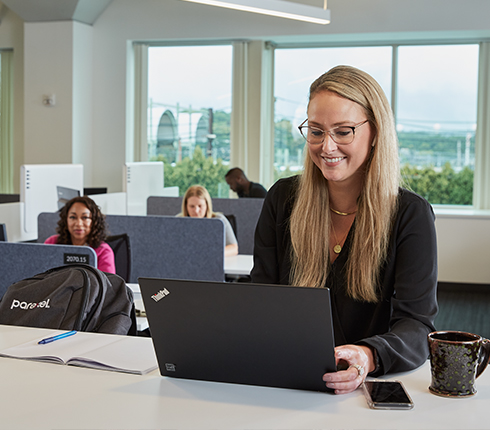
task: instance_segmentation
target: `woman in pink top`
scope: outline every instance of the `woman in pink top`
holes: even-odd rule
[[[57,229],[58,234],[50,237],[44,242],[47,244],[66,244],[82,246],[90,246],[95,250],[97,257],[97,266],[100,271],[111,273],[115,273],[115,263],[114,254],[110,246],[104,242],[107,235],[106,230],[105,216],[101,213],[100,209],[93,200],[86,196],[81,197],[76,197],[68,201],[60,211],[60,216]]]

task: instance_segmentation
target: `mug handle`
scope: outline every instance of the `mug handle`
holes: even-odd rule
[[[482,357],[479,364],[477,368],[476,377],[474,378],[478,378],[483,372],[489,363],[490,359],[490,340],[488,339],[483,339],[481,347],[482,349]]]

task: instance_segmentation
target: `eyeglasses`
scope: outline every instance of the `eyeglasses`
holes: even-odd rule
[[[310,145],[318,145],[323,143],[328,132],[334,142],[341,145],[346,145],[353,142],[355,135],[355,129],[368,122],[368,119],[354,126],[340,126],[327,131],[325,131],[319,128],[304,125],[308,120],[307,118],[298,128],[301,134]]]

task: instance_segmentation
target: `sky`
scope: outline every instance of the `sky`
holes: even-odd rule
[[[429,46],[399,47],[398,58],[398,85],[397,120],[399,128],[403,127],[407,130],[423,128],[433,130],[437,129],[474,128],[476,121],[476,106],[478,59],[478,45],[454,45],[452,46]],[[381,85],[389,101],[391,101],[391,72],[392,51],[390,47],[367,47],[363,48],[325,48],[285,50],[276,50],[276,74],[275,78],[276,94],[276,118],[281,115],[290,118],[299,123],[306,118],[306,107],[308,99],[308,87],[312,81],[335,65],[344,64],[357,67],[372,75]]]
[[[397,125],[399,130],[445,131],[452,130],[474,130],[476,122],[476,110],[478,55],[478,45],[443,45],[439,46],[400,46],[398,53],[398,82]],[[198,109],[212,107],[216,110],[231,111],[231,89],[232,47],[228,46],[169,47],[151,47],[149,57],[149,96],[156,107],[151,123],[155,126],[164,110],[179,105],[181,109]],[[309,85],[313,80],[332,67],[339,64],[349,64],[370,73],[381,85],[390,101],[391,95],[391,69],[392,48],[382,47],[287,49],[275,49],[275,110],[276,120],[287,117],[297,126],[305,119]]]

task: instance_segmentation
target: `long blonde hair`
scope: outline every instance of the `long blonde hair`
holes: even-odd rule
[[[210,218],[214,217],[214,214],[212,206],[212,200],[208,191],[206,188],[200,185],[193,185],[187,189],[182,201],[182,215],[188,217],[189,213],[187,207],[187,202],[190,197],[197,197],[205,200],[207,205],[205,217]]]
[[[349,66],[337,66],[324,74],[311,84],[309,97],[310,101],[319,92],[330,91],[360,105],[364,110],[370,123],[374,126],[376,133],[366,167],[362,189],[359,198],[351,249],[345,269],[347,294],[354,299],[375,302],[379,300],[376,287],[382,265],[386,258],[393,220],[397,207],[398,188],[400,184],[400,171],[398,157],[398,144],[392,111],[383,91],[377,82],[367,73]],[[330,222],[329,197],[327,181],[306,152],[304,171],[300,179],[295,202],[290,221],[292,266],[290,281],[292,285],[316,287],[324,287],[331,268],[329,254],[329,230]]]

